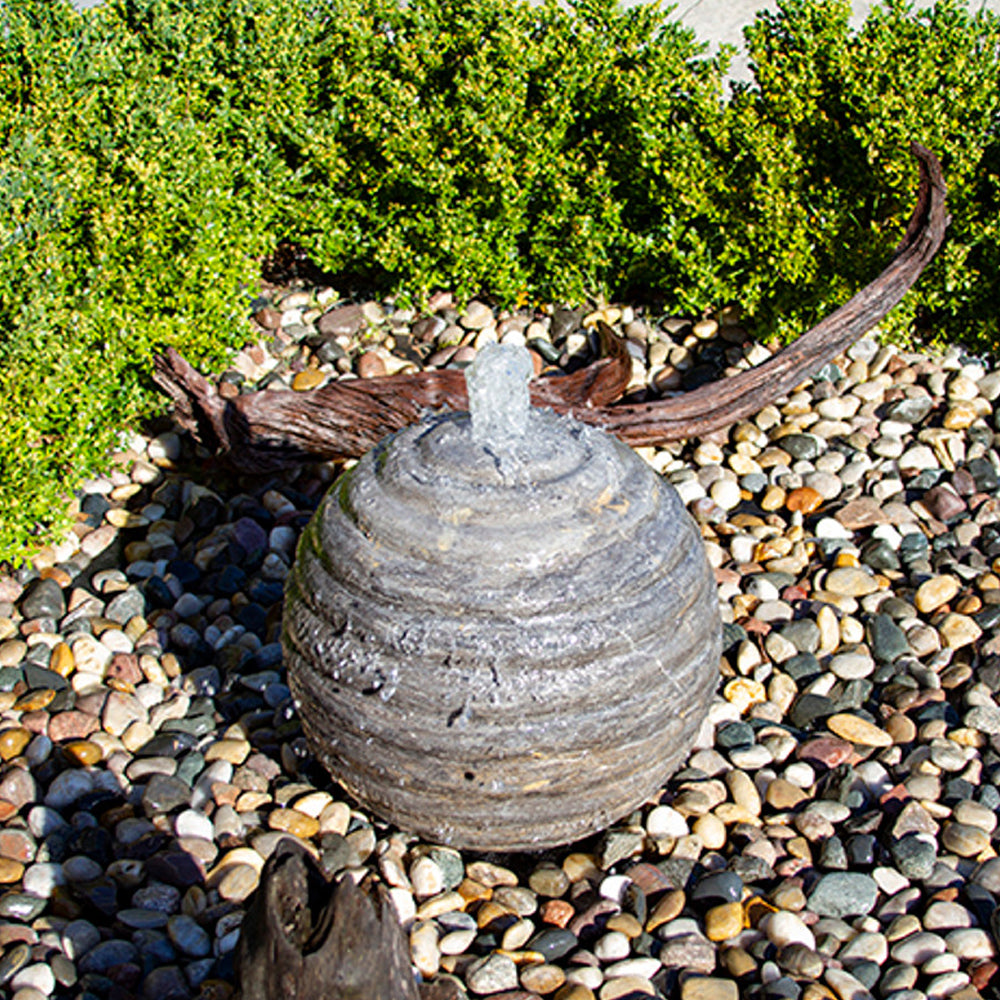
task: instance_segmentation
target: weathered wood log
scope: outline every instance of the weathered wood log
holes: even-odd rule
[[[905,234],[891,262],[878,277],[820,323],[764,363],[748,371],[677,396],[643,404],[616,404],[628,381],[630,362],[624,346],[608,329],[602,330],[602,345],[608,356],[572,375],[533,380],[531,401],[600,426],[633,446],[655,444],[709,433],[755,412],[772,399],[782,395],[833,358],[885,316],[899,302],[941,246],[947,225],[946,189],[939,160],[928,149],[914,142],[911,147],[921,169],[917,203]],[[387,434],[417,420],[426,410],[439,408],[466,409],[463,373],[449,370],[335,382],[309,393],[250,393],[229,401],[220,396],[215,386],[172,349],[155,360],[154,380],[175,401],[177,421],[223,459],[244,472],[269,472],[307,460],[348,458],[362,455]]]
[[[420,1000],[409,960],[409,949],[386,889],[378,883],[357,884],[348,876],[331,886],[309,853],[289,838],[280,842],[262,870],[261,880],[247,908],[236,953],[236,979],[243,1000]]]

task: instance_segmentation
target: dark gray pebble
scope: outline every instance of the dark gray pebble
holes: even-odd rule
[[[875,907],[879,891],[874,879],[864,873],[846,872],[836,872],[822,876],[808,897],[808,908],[821,916],[841,917],[866,915]]]

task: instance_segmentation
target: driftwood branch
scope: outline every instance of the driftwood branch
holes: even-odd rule
[[[764,404],[782,395],[831,360],[884,317],[901,300],[941,245],[948,221],[945,205],[946,190],[939,161],[929,150],[914,142],[911,147],[921,169],[917,203],[905,234],[890,263],[876,279],[801,337],[756,368],[674,397],[637,405],[617,402],[630,378],[631,362],[623,342],[606,326],[601,326],[602,359],[574,374],[532,381],[531,401],[601,427],[632,445],[656,444],[708,433],[757,412]],[[154,380],[176,403],[176,420],[211,450],[243,472],[268,472],[309,460],[357,457],[387,434],[419,419],[424,411],[443,407],[467,408],[463,372],[448,370],[334,382],[308,393],[252,393],[225,400],[214,386],[172,349],[155,360]]]
[[[386,890],[379,884],[356,885],[348,875],[331,887],[311,856],[291,839],[281,841],[263,868],[260,882],[247,908],[236,953],[236,973],[242,1000],[420,1000],[409,959],[409,949]]]

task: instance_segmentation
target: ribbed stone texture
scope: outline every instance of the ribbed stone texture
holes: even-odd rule
[[[436,415],[385,440],[335,483],[303,536],[286,594],[283,635],[290,683],[311,747],[330,772],[361,801],[395,824],[443,843],[480,850],[537,849],[569,842],[606,826],[646,800],[682,761],[704,717],[716,682],[721,640],[716,589],[698,531],[675,491],[628,448],[601,432],[547,411],[532,410],[525,436],[497,451],[474,440],[468,414]]]

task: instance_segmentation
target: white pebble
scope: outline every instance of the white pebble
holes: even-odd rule
[[[675,838],[687,835],[689,831],[686,819],[678,811],[667,805],[660,805],[653,808],[648,815],[646,823],[646,829],[649,836],[655,838],[671,837]]]
[[[768,939],[779,948],[791,944],[801,944],[810,949],[815,949],[816,943],[814,934],[798,915],[789,911],[781,910],[762,919],[761,924]]]
[[[596,941],[593,949],[595,956],[603,962],[615,962],[626,958],[630,953],[630,942],[627,936],[619,931],[609,931]]]

